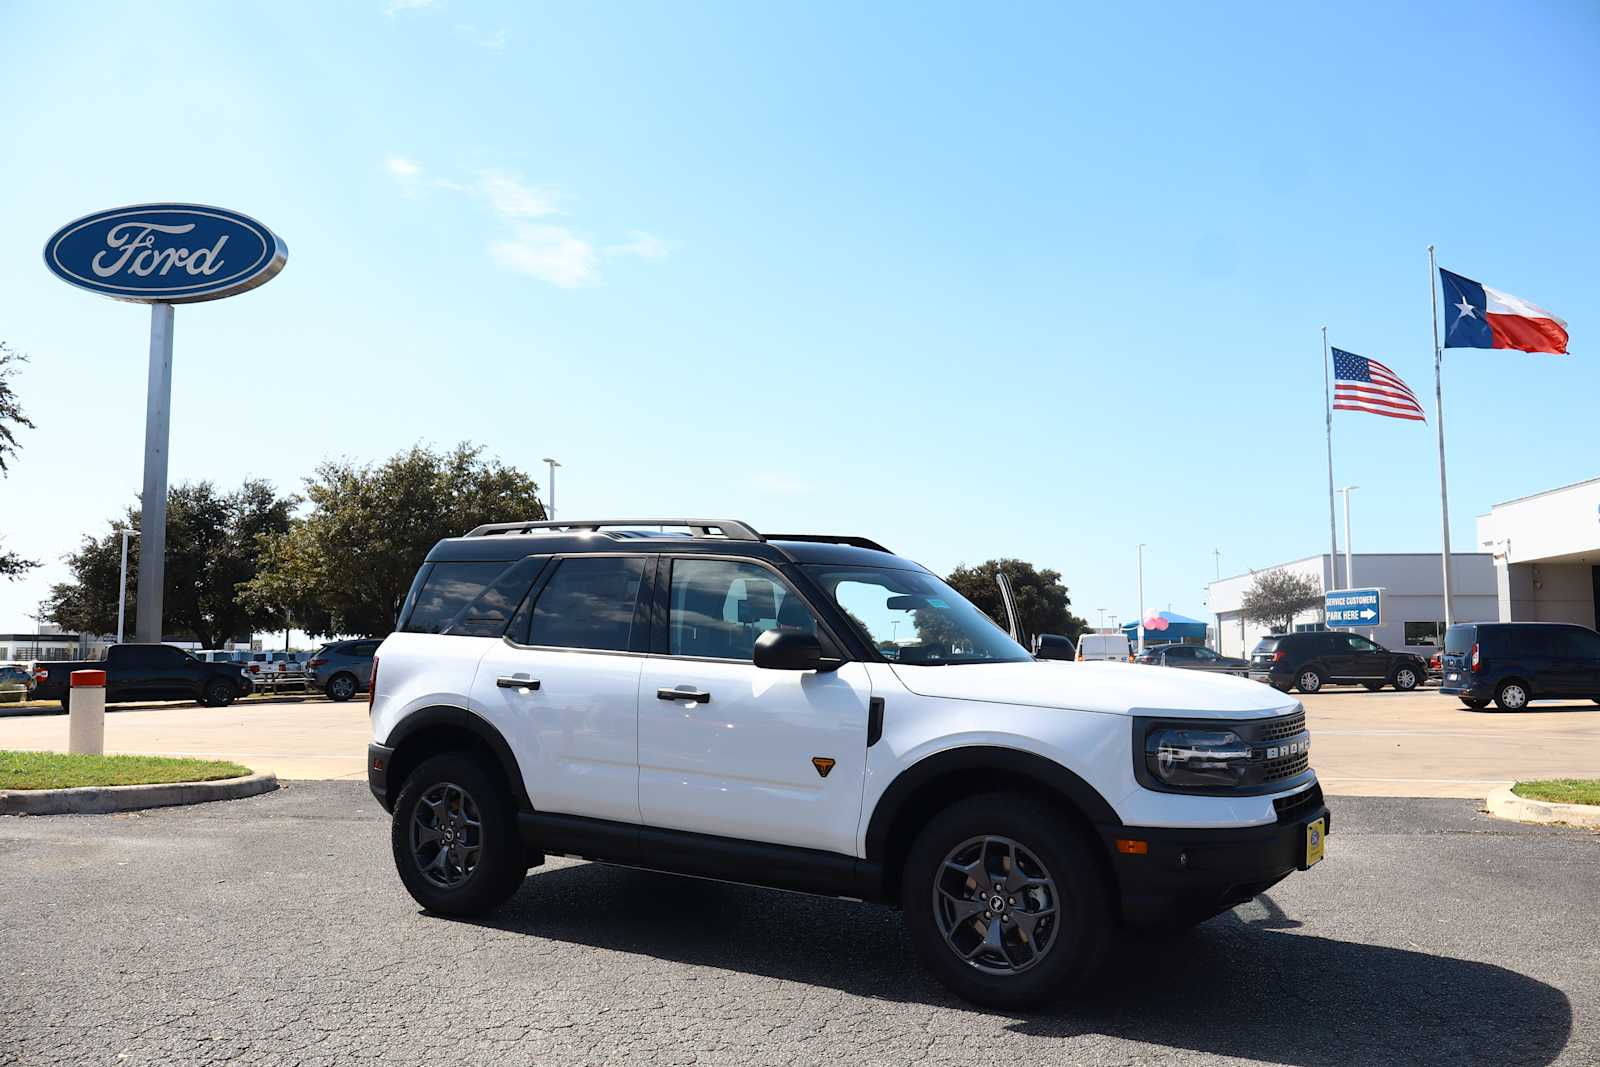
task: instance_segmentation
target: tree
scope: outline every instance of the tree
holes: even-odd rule
[[[388,635],[420,564],[435,543],[487,522],[544,519],[536,483],[523,471],[481,458],[483,449],[464,443],[445,454],[417,446],[378,465],[357,466],[345,461],[325,461],[305,484],[311,512],[293,523],[287,532],[264,538],[262,572],[246,586],[246,598],[260,607],[292,610],[300,627],[314,634]]]
[[[26,416],[9,383],[17,365],[26,360],[23,356],[0,341],[0,477],[9,472],[8,460],[16,454],[15,428],[33,428],[34,424]],[[0,578],[14,579],[37,566],[37,562],[25,560],[13,553],[0,551]]]
[[[241,587],[256,576],[264,538],[287,531],[294,497],[280,497],[265,481],[248,480],[236,491],[222,495],[211,482],[184,483],[169,490],[166,541],[163,624],[167,631],[191,634],[205,647],[216,647],[224,640],[283,623],[283,617],[240,599]],[[54,585],[40,608],[41,617],[79,632],[106,633],[115,630],[118,609],[122,529],[138,529],[141,513],[135,506],[102,537],[86,536],[78,551],[65,557],[74,580]],[[130,542],[129,567],[130,586],[136,578],[139,541]],[[136,599],[129,589],[126,630],[136,628]]]
[[[1060,572],[1015,559],[988,560],[975,567],[959,566],[945,579],[948,583],[1005,629],[1007,617],[1000,595],[996,577],[1002,571],[1009,577],[1016,602],[1021,630],[1029,638],[1044,633],[1061,634],[1075,641],[1087,626],[1086,621],[1072,614],[1068,588],[1062,584]],[[938,613],[918,611],[916,621],[919,635],[930,636],[924,621],[931,623]]]
[[[1273,632],[1287,632],[1292,625],[1294,616],[1303,611],[1320,606],[1323,600],[1323,593],[1319,579],[1280,568],[1256,574],[1252,583],[1243,596],[1241,606],[1244,617],[1248,620],[1268,625]]]

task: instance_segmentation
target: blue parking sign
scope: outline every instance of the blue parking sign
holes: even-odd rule
[[[1326,592],[1324,598],[1325,624],[1330,627],[1349,627],[1374,628],[1382,625],[1382,588],[1368,588],[1363,589],[1337,590]]]

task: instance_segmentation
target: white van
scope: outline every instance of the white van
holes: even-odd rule
[[[1105,634],[1087,633],[1080,636],[1077,645],[1077,660],[1082,661],[1119,661],[1128,662],[1131,658],[1130,646],[1126,635],[1119,633]]]

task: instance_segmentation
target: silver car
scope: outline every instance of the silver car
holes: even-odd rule
[[[308,684],[311,689],[323,691],[334,701],[343,702],[369,689],[374,656],[381,640],[368,638],[334,642],[324,646],[308,661]]]

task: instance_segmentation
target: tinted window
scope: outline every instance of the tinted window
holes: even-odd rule
[[[1348,643],[1348,647],[1355,652],[1368,653],[1382,651],[1379,647],[1367,639],[1354,635],[1346,635],[1345,639]]]
[[[1193,660],[1196,656],[1194,649],[1182,646],[1178,646],[1164,650],[1166,659],[1170,661]]]
[[[1478,639],[1477,627],[1462,625],[1449,627],[1445,635],[1445,653],[1454,656],[1468,655],[1472,646]]]
[[[1258,643],[1253,650],[1252,655],[1269,654],[1275,651],[1279,643],[1278,639],[1272,638],[1263,638]]]
[[[579,557],[562,560],[534,606],[528,643],[539,646],[617,651],[630,650],[645,560],[638,558],[606,557]]]
[[[1436,622],[1404,622],[1404,644],[1409,645],[1416,645],[1435,646],[1439,643],[1438,639],[1439,635],[1444,629],[1443,624]]]
[[[1559,650],[1558,654],[1564,658],[1592,662],[1600,662],[1600,635],[1580,629],[1561,630],[1557,645]]]
[[[366,641],[352,644],[349,648],[345,650],[347,654],[358,657],[369,657],[375,654],[379,645],[378,641]]]
[[[1534,658],[1544,658],[1557,655],[1558,640],[1557,631],[1549,627],[1526,627],[1516,626],[1507,628],[1501,639],[1493,644],[1502,647],[1506,654],[1519,657]]]
[[[525,595],[540,567],[541,560],[531,558],[508,564],[504,561],[434,563],[416,589],[410,612],[402,628],[404,632],[474,636],[501,636],[512,614]]]
[[[815,633],[817,625],[808,607],[777,574],[759,565],[715,560],[677,560],[672,563],[669,626],[669,652],[676,655],[747,660],[753,658],[754,643],[762,633],[776,629]]]
[[[1198,647],[1192,648],[1192,655],[1196,660],[1205,661],[1212,661],[1217,658],[1217,654],[1208,648]]]

